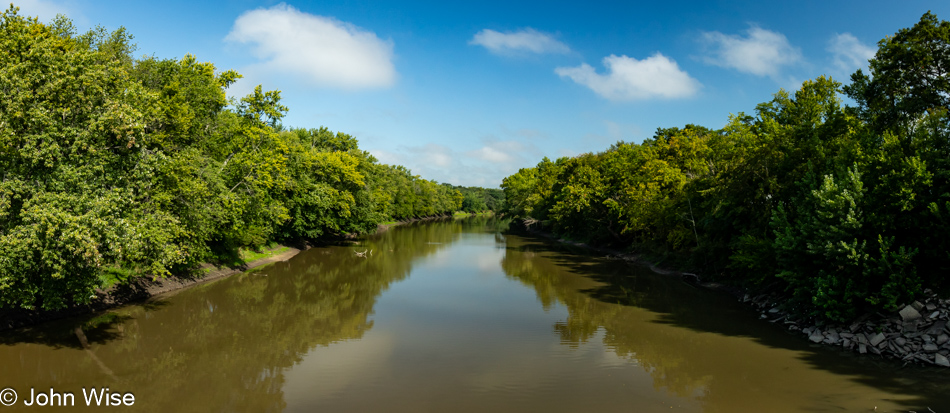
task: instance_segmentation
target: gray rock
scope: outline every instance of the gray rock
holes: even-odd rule
[[[894,340],[896,344],[900,346],[904,346],[905,345],[907,341],[903,337],[899,337]]]
[[[849,348],[850,348],[852,343],[850,339],[844,338],[842,341],[842,347]]]
[[[902,327],[902,331],[906,333],[912,333],[917,332],[917,326],[918,328],[917,320],[912,321],[904,322]]]
[[[938,335],[942,333],[945,329],[947,324],[947,320],[937,320],[930,327],[927,332],[932,335]]]
[[[871,346],[876,346],[882,342],[883,342],[885,338],[884,334],[880,333],[878,333],[871,338],[870,338],[869,342]]]
[[[928,353],[936,353],[939,349],[937,345],[930,343],[928,343],[923,345],[923,350]]]
[[[832,343],[837,343],[840,341],[840,337],[838,333],[835,329],[831,329],[827,331],[826,330],[825,334],[826,338],[830,339]]]
[[[841,334],[840,332],[840,337],[848,339],[850,339],[854,337],[854,335],[853,333],[843,332]]]
[[[915,310],[919,311],[923,309],[924,307],[924,305],[918,301],[916,301],[909,306],[913,307]]]
[[[950,367],[950,360],[948,360],[945,356],[938,353],[939,354],[935,354],[935,364],[945,367]]]
[[[930,358],[925,355],[919,354],[918,353],[915,357],[919,360],[926,363],[933,364],[933,362]]]
[[[933,311],[929,316],[930,319],[934,319],[938,317],[940,314],[940,312],[938,311]]]
[[[900,314],[902,318],[905,323],[911,321],[921,318],[920,314],[916,308],[910,305],[909,305],[900,310]]]
[[[856,341],[861,344],[867,344],[868,342],[866,335],[862,333],[858,333],[855,337]]]
[[[937,308],[935,304],[931,303],[927,303],[925,307],[927,311],[933,311]]]
[[[939,335],[936,340],[936,344],[938,345],[942,345],[950,341],[950,336],[944,333]]]
[[[867,349],[865,344],[861,343],[860,345],[859,343],[859,353],[861,354],[865,354],[867,353]]]
[[[816,330],[816,331],[812,333],[809,337],[809,340],[815,343],[819,343],[823,341],[825,337],[820,333],[821,332]]]

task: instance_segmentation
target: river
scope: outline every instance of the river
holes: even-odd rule
[[[352,244],[312,248],[284,262],[97,315],[58,321],[0,335],[0,387],[16,390],[18,401],[0,411],[86,411],[86,396],[91,389],[134,398],[130,406],[113,407],[116,411],[273,412],[671,412],[925,412],[950,413],[950,370],[912,367],[814,345],[758,317],[730,296],[702,290],[641,267],[547,241],[504,233],[504,223],[488,217],[400,226]],[[63,404],[67,406],[38,408],[38,402]]]

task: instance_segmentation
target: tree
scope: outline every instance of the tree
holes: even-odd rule
[[[859,70],[851,77],[853,83],[844,89],[845,93],[858,103],[858,109],[864,119],[878,132],[909,127],[928,111],[948,108],[950,99],[950,22],[938,20],[934,14],[927,11],[913,27],[901,29],[893,36],[886,37],[878,43],[878,51],[869,62],[870,77]]]

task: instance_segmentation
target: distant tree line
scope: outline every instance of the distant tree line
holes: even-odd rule
[[[462,202],[460,210],[469,213],[476,213],[492,211],[501,211],[504,207],[505,200],[504,193],[501,189],[497,189],[474,187],[452,186],[454,190],[459,191],[462,195]]]
[[[719,131],[692,125],[657,130],[655,135],[639,144],[619,142],[601,153],[542,161],[503,180],[508,213],[538,220],[549,230],[575,239],[633,249],[672,259],[703,272],[705,276],[757,288],[781,289],[789,295],[788,305],[803,315],[843,321],[870,310],[892,310],[918,296],[925,287],[947,291],[950,269],[950,97],[950,24],[927,12],[917,24],[882,40],[866,74],[859,69],[846,87],[826,76],[807,81],[794,94],[781,90],[770,101],[757,105],[754,116],[741,113],[731,116],[727,125]],[[857,104],[842,106],[842,93]]]
[[[48,24],[20,16],[12,5],[0,18],[0,166],[0,307],[57,309],[73,303],[86,303],[111,271],[160,277],[194,270],[199,264],[234,254],[238,248],[257,248],[274,241],[305,240],[375,230],[380,222],[449,214],[462,208],[464,195],[453,187],[420,178],[404,167],[380,164],[349,135],[322,129],[285,128],[280,122],[286,111],[278,91],[263,91],[260,86],[241,100],[227,100],[225,90],[242,76],[232,70],[222,71],[187,54],[182,60],[133,57],[132,36],[121,28],[112,32],[99,28],[78,35],[70,20],[60,16]]]

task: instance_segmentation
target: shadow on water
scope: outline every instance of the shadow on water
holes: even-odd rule
[[[565,344],[576,345],[593,338],[599,329],[605,330],[604,342],[621,354],[636,359],[654,375],[655,386],[682,395],[704,392],[708,411],[718,410],[713,399],[730,392],[740,392],[769,381],[787,383],[789,392],[798,392],[796,379],[807,379],[809,373],[782,364],[781,358],[756,354],[757,348],[731,348],[738,340],[726,342],[715,337],[741,338],[744,342],[789,351],[809,369],[828,372],[895,397],[883,396],[904,410],[950,412],[950,377],[944,368],[903,367],[895,361],[858,355],[825,346],[813,345],[802,336],[792,334],[780,326],[758,318],[758,314],[729,295],[697,288],[684,282],[678,277],[657,274],[643,266],[594,256],[590,250],[556,243],[548,240],[508,235],[507,253],[501,265],[508,276],[534,288],[545,309],[558,301],[568,308],[568,319],[553,326]],[[810,400],[810,411],[842,411],[831,400]],[[738,375],[753,376],[760,380],[731,377]],[[649,314],[628,309],[645,309]],[[676,327],[663,329],[649,325]]]
[[[329,255],[332,248],[353,250],[357,252],[373,250],[373,258],[378,258],[369,264],[355,256],[346,259],[354,264],[350,268],[373,271],[381,267],[388,267],[387,271],[408,274],[410,269],[409,262],[416,258],[427,255],[440,248],[419,247],[424,244],[433,245],[449,244],[457,239],[459,234],[468,233],[496,232],[507,227],[507,221],[486,217],[478,217],[459,220],[449,218],[400,224],[399,231],[373,235],[356,240],[332,240],[321,243],[315,249],[319,255]],[[90,344],[103,344],[124,337],[116,328],[132,318],[120,310],[114,309],[98,313],[81,315],[39,324],[38,326],[21,328],[4,332],[0,337],[0,345],[13,345],[23,343],[41,344],[56,348],[83,348],[76,337],[75,328],[81,328]],[[132,303],[128,305],[144,312],[158,311],[168,305],[168,294],[147,300],[141,288],[127,287],[129,297],[141,297],[142,301]],[[315,274],[324,272],[321,268],[339,265],[352,265],[341,261],[307,264],[307,273]],[[387,262],[392,255],[387,252],[398,252],[395,262]],[[271,270],[281,265],[290,268],[286,262],[270,265]],[[199,291],[205,291],[205,284],[190,288]],[[257,273],[259,268],[248,273]],[[176,294],[183,291],[177,291],[170,294]]]
[[[287,406],[283,394],[284,372],[302,360],[312,349],[343,341],[359,339],[374,326],[370,318],[378,296],[393,284],[408,277],[416,260],[438,252],[468,233],[485,231],[486,220],[446,220],[394,229],[350,243],[313,248],[283,262],[206,284],[201,284],[155,301],[128,306],[90,317],[66,319],[32,328],[5,332],[0,338],[0,364],[4,381],[0,385],[16,388],[49,388],[78,392],[81,386],[103,386],[134,391],[136,399],[149,401],[135,405],[137,410],[162,411],[190,410],[195,411],[281,411]],[[355,252],[373,250],[364,258]]]
[[[24,343],[39,344],[55,348],[68,348],[81,349],[93,344],[104,344],[123,337],[121,325],[129,321],[130,316],[112,311],[107,311],[99,313],[89,314],[43,323],[35,327],[27,327],[4,332],[0,337],[0,346],[5,345],[10,346]],[[159,298],[134,304],[146,311],[158,311],[168,303]]]
[[[642,367],[657,389],[685,398],[700,399],[704,412],[793,411],[872,411],[872,402],[890,399],[892,409],[950,412],[950,381],[945,370],[908,367],[812,345],[778,326],[758,319],[757,314],[725,295],[697,289],[673,278],[622,262],[593,257],[588,250],[498,232],[505,223],[490,219],[478,218],[409,224],[351,243],[312,248],[285,262],[195,287],[157,301],[121,308],[100,315],[48,324],[37,328],[4,333],[0,338],[1,386],[78,391],[80,387],[94,385],[135,392],[136,409],[148,411],[280,411],[287,408],[285,373],[303,361],[314,349],[361,338],[375,326],[372,315],[380,294],[408,277],[419,260],[436,255],[460,239],[493,234],[494,248],[505,248],[501,266],[506,276],[531,288],[544,309],[564,306],[569,316],[550,327],[565,346],[578,347],[591,340],[601,340],[608,349]],[[355,254],[368,250],[366,258]]]

